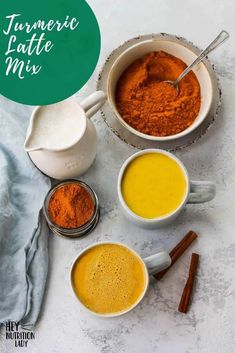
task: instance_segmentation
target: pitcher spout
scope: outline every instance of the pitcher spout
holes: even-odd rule
[[[40,141],[36,138],[35,137],[35,130],[36,126],[35,126],[37,118],[36,115],[38,114],[36,114],[40,108],[41,107],[36,107],[33,112],[31,117],[27,131],[26,138],[24,144],[24,150],[27,152],[39,151],[44,149],[44,148],[40,143]]]
[[[43,148],[43,147],[36,144],[33,140],[32,123],[31,123],[28,129],[27,135],[26,139],[24,143],[24,149],[26,152],[30,152],[42,150]]]
[[[25,141],[24,145],[24,149],[26,152],[30,152],[43,150],[43,147],[37,146],[33,147],[33,146],[31,147],[28,143],[28,141]]]

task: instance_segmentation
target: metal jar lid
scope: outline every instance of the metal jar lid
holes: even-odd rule
[[[50,189],[45,198],[43,208],[43,212],[49,227],[53,232],[55,234],[63,237],[72,239],[82,237],[87,235],[93,231],[97,225],[100,217],[100,210],[98,198],[96,194],[92,188],[84,182],[79,180],[73,179],[68,179],[57,184]],[[49,202],[51,198],[55,191],[62,187],[72,183],[78,184],[81,186],[86,189],[86,190],[90,195],[94,203],[94,211],[90,219],[86,223],[79,227],[75,228],[65,228],[61,227],[55,223],[51,220],[48,212],[48,208]]]

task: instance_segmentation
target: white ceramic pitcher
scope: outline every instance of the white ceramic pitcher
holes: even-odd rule
[[[42,145],[35,145],[33,137],[36,132],[38,122],[37,119],[40,119],[40,109],[45,109],[45,107],[36,107],[32,114],[24,146],[25,151],[27,151],[32,161],[38,169],[48,176],[57,179],[64,179],[76,177],[84,173],[91,165],[95,159],[97,146],[97,136],[95,128],[90,119],[101,107],[104,103],[106,99],[105,93],[101,91],[98,91],[92,94],[79,104],[72,98],[70,98],[62,102],[56,103],[56,109],[67,109],[71,106],[79,118],[82,126],[83,127],[76,140],[71,141],[71,144],[63,148],[53,148],[53,146],[49,148]]]

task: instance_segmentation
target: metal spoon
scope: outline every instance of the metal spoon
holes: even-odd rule
[[[227,39],[229,38],[229,33],[226,31],[224,30],[220,32],[220,33],[209,45],[205,50],[203,50],[199,56],[183,71],[175,81],[168,80],[164,81],[172,85],[176,88],[178,94],[179,90],[179,86],[178,85],[182,78],[186,76],[188,73],[188,72],[192,70],[192,68],[202,61],[206,56],[220,45]]]

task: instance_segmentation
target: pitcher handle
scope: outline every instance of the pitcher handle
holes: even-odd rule
[[[190,181],[190,192],[189,197],[187,203],[191,204],[208,202],[214,198],[216,194],[216,188],[214,183],[209,181]]]
[[[86,98],[80,103],[81,107],[83,108],[85,112],[87,117],[90,118],[102,107],[106,100],[106,95],[103,91],[99,90],[101,91],[97,91],[90,95]]]
[[[167,268],[171,265],[171,260],[172,262],[170,255],[166,252],[160,252],[156,254],[155,254],[143,259],[147,267],[150,276],[151,275],[155,274]]]

